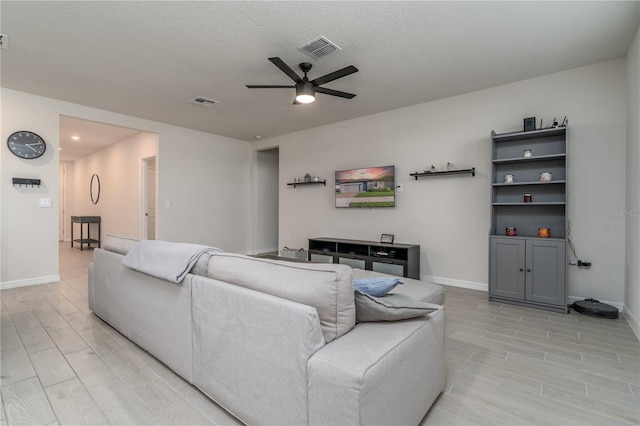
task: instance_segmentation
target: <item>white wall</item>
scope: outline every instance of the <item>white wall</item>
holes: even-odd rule
[[[158,155],[158,135],[146,132],[142,132],[136,135],[95,153],[77,160],[73,164],[73,177],[68,182],[69,193],[67,198],[73,200],[73,208],[69,210],[69,214],[75,216],[101,216],[102,237],[111,234],[138,238],[142,238],[141,223],[141,209],[142,159]],[[90,192],[90,185],[93,174],[97,174],[100,180],[100,194],[97,205],[92,203]],[[74,237],[78,238],[80,230],[80,225],[76,224],[74,230]],[[96,228],[93,224],[92,230]]]
[[[638,30],[627,56],[627,147],[626,228],[627,239],[626,250],[626,264],[625,313],[636,334],[640,338],[640,206],[640,71],[640,30]]]
[[[626,107],[625,102],[625,61],[620,59],[379,114],[261,141],[253,147],[280,146],[280,245],[306,246],[308,237],[325,236],[377,240],[382,232],[395,234],[397,242],[421,244],[421,276],[438,282],[486,289],[488,280],[488,238],[490,222],[490,132],[521,131],[524,117],[535,116],[549,122],[555,117],[561,119],[566,115],[569,121],[569,216],[572,222],[572,237],[581,259],[593,262],[591,270],[569,271],[569,296],[593,297],[621,305],[624,299],[625,220],[605,216],[608,210],[625,208]],[[345,168],[396,165],[397,183],[405,186],[394,209],[334,209],[334,171]],[[431,164],[442,170],[449,160],[458,168],[476,167],[477,177],[447,177],[413,180],[408,173],[425,170]],[[328,179],[329,185],[295,188],[286,186],[286,182],[308,173]]]
[[[156,133],[159,139],[158,160],[158,238],[167,240],[195,242],[196,238],[204,244],[211,244],[229,251],[249,251],[251,242],[250,199],[250,176],[251,152],[249,143],[242,141],[42,97],[3,88],[0,93],[2,127],[0,136],[4,141],[15,130],[30,129],[44,138],[48,145],[46,154],[38,160],[22,160],[2,150],[0,180],[0,241],[1,265],[0,286],[4,288],[58,280],[58,179],[59,115],[66,115]],[[42,179],[43,185],[40,189],[24,190],[11,187],[11,177],[30,177]],[[40,197],[52,198],[52,209],[37,208]]]
[[[18,93],[1,89],[1,120],[0,139],[2,139],[0,176],[1,206],[2,210],[0,227],[1,261],[2,267],[0,281],[3,287],[58,281],[58,205],[59,170],[58,151],[58,116],[54,114],[47,114],[48,102],[36,102],[32,99],[22,97]],[[32,160],[21,159],[9,153],[5,142],[10,134],[19,130],[30,130],[43,137],[47,145],[45,153],[42,157]],[[27,188],[13,187],[11,181],[12,177],[41,179],[41,188]],[[52,208],[39,208],[39,202],[41,198],[51,199]]]

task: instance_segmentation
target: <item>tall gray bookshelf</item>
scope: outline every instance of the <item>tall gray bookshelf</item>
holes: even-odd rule
[[[489,300],[567,313],[567,287],[566,283],[567,247],[567,127],[559,127],[532,131],[496,134],[493,130],[491,134],[492,154],[492,180],[489,295]],[[550,233],[547,238],[545,228]]]

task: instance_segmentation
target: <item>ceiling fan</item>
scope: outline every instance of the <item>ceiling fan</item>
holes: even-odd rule
[[[298,65],[304,74],[302,78],[283,61],[277,57],[267,58],[297,84],[292,86],[278,85],[246,85],[247,88],[296,88],[296,96],[293,105],[308,103],[314,102],[316,93],[320,93],[350,99],[357,95],[326,88],[319,86],[359,71],[355,66],[349,66],[334,72],[322,76],[310,81],[306,75],[312,69],[312,64],[304,62]]]

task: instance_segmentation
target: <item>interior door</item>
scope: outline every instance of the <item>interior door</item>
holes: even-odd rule
[[[65,230],[66,194],[66,164],[59,164],[59,198],[58,202],[59,210],[59,241],[64,241],[65,235]]]
[[[144,205],[143,238],[151,240],[156,239],[156,201],[157,197],[156,174],[156,157],[151,157],[143,160],[144,167],[143,200]]]

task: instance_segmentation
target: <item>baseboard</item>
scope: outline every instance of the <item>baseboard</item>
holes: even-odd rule
[[[29,279],[9,281],[7,281],[0,283],[0,289],[2,290],[14,288],[23,287],[34,285],[44,284],[56,282],[60,281],[60,275],[53,275],[51,276],[46,276]]]
[[[640,325],[639,327],[638,319],[634,317],[626,305],[624,305],[622,311],[628,323],[638,339],[639,341],[640,339]]]
[[[421,275],[421,280],[438,284],[464,288],[483,291],[488,292],[488,283],[476,282],[460,280],[453,279],[428,275]]]

